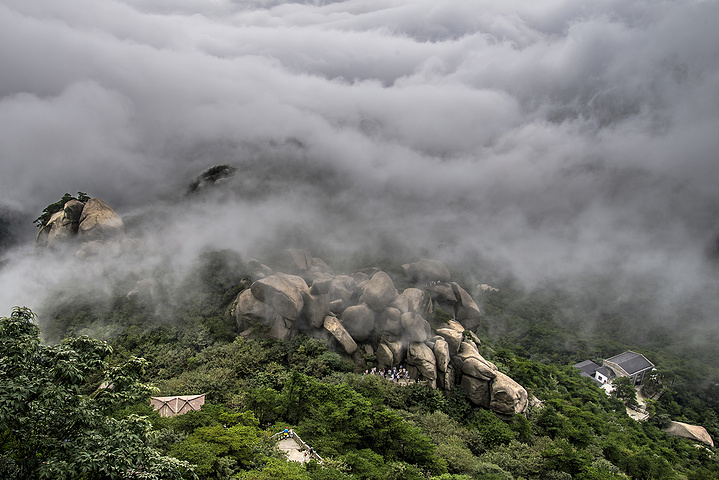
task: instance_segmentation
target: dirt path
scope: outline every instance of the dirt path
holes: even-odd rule
[[[641,394],[641,388],[635,387],[637,394],[637,402],[639,406],[636,410],[627,407],[627,414],[632,418],[637,421],[641,421],[646,420],[649,416],[646,412],[646,400]]]

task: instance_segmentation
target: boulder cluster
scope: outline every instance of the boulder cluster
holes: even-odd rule
[[[362,366],[372,361],[380,370],[406,365],[412,378],[424,382],[433,388],[450,390],[460,384],[472,402],[502,414],[520,413],[527,408],[527,391],[479,354],[480,340],[474,332],[481,322],[480,310],[469,292],[451,280],[447,267],[441,261],[426,259],[404,265],[404,279],[410,287],[399,293],[391,276],[377,268],[367,268],[353,273],[336,275],[326,263],[305,250],[288,249],[279,263],[282,271],[276,271],[256,260],[248,262],[255,281],[236,298],[233,313],[239,330],[244,336],[265,337],[287,340],[301,333],[325,341],[331,348]],[[35,248],[79,247],[74,254],[79,259],[90,259],[97,255],[119,255],[134,248],[135,242],[126,238],[122,219],[103,200],[92,198],[84,202],[75,199],[67,201],[40,229],[35,240]],[[140,280],[127,297],[151,296],[158,286],[155,279]]]
[[[125,244],[129,241],[124,238],[124,222],[107,203],[97,198],[90,198],[86,203],[73,199],[65,203],[62,209],[52,215],[50,219],[40,228],[35,239],[35,248],[57,248],[63,245],[79,244],[79,248],[74,255],[82,259],[88,258],[102,251],[112,250],[120,253],[129,247]]]
[[[524,388],[498,370],[496,366],[482,357],[478,349],[480,342],[473,330],[480,324],[480,310],[471,295],[458,284],[450,281],[450,272],[441,261],[425,259],[403,266],[406,277],[413,286],[398,292],[392,279],[387,273],[376,268],[364,269],[351,275],[335,275],[323,261],[302,250],[286,250],[284,264],[288,273],[277,272],[255,260],[250,262],[256,281],[238,295],[234,308],[234,314],[239,330],[246,336],[263,336],[286,340],[300,333],[326,341],[332,348],[361,364],[373,356],[379,369],[407,365],[413,378],[423,381],[433,388],[451,389],[460,384],[472,402],[501,414],[521,413],[527,408],[527,393]]]

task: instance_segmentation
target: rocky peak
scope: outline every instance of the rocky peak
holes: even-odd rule
[[[42,225],[35,238],[35,249],[53,249],[65,245],[75,245],[79,247],[76,253],[77,258],[85,258],[105,250],[114,251],[119,251],[123,248],[121,242],[125,234],[123,221],[107,203],[97,198],[88,198],[84,202],[74,198],[69,200]]]
[[[391,277],[380,269],[367,269],[347,275],[335,275],[324,262],[311,256],[307,251],[292,250],[286,252],[284,266],[290,267],[296,275],[274,272],[266,276],[268,267],[256,261],[257,272],[262,272],[262,277],[237,296],[234,313],[239,331],[245,336],[269,337],[286,340],[300,333],[326,341],[331,348],[365,368],[366,353],[375,354],[378,368],[389,368],[407,365],[413,378],[424,382],[432,388],[452,389],[458,383],[474,403],[502,414],[521,413],[527,408],[527,391],[479,354],[479,339],[473,331],[479,324],[481,318],[479,309],[469,293],[450,279],[448,269],[440,261],[424,259],[405,268],[408,279],[417,285],[398,292]],[[438,317],[433,312],[439,308],[445,314]]]

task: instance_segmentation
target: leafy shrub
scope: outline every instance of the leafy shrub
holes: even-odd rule
[[[61,345],[49,346],[40,343],[40,328],[33,322],[35,315],[27,308],[15,308],[9,318],[0,318],[0,472],[4,478],[26,479],[45,478],[128,478],[141,469],[146,479],[169,479],[190,478],[194,475],[188,464],[162,455],[151,445],[149,421],[133,414],[125,418],[113,418],[109,414],[118,409],[148,398],[152,390],[151,386],[140,381],[146,364],[143,359],[131,358],[128,362],[112,366],[106,361],[112,350],[106,343],[86,337],[66,339]]]

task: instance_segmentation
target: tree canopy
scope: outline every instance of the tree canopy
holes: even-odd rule
[[[131,478],[154,479],[178,479],[195,477],[188,463],[161,454],[149,445],[150,422],[134,414],[120,419],[111,416],[117,409],[147,398],[153,389],[139,380],[147,362],[134,356],[120,365],[110,366],[106,360],[113,350],[104,342],[84,336],[66,339],[59,345],[47,346],[40,340],[40,329],[34,322],[35,314],[27,308],[16,307],[10,316],[0,318],[0,477],[20,479],[124,479]]]

